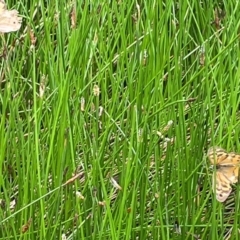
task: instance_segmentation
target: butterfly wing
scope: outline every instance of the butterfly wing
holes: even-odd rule
[[[214,193],[216,190],[216,198],[219,202],[223,202],[227,199],[230,194],[232,190],[231,184],[233,184],[237,182],[238,181],[238,177],[239,167],[233,167],[221,166],[218,170],[217,168],[216,174],[213,174],[213,188],[212,186]]]
[[[207,155],[210,161],[213,165],[216,165],[217,171],[216,169],[216,174],[213,174],[213,188],[212,186],[214,193],[216,190],[216,197],[219,202],[223,202],[227,199],[230,194],[232,190],[231,184],[233,184],[237,182],[238,181],[238,177],[240,161],[240,155],[237,154],[233,152],[229,153],[225,150],[219,147],[211,147],[208,151]]]
[[[4,1],[5,0],[0,0],[0,14],[6,9],[6,5]]]
[[[208,151],[207,155],[210,161],[213,165],[229,166],[233,166],[237,164],[240,164],[240,155],[237,154],[233,152],[228,153],[227,151],[221,148],[216,146],[217,147],[211,147]]]
[[[16,31],[20,29],[21,25],[22,18],[20,17],[18,17],[18,12],[15,10],[7,11],[6,9],[6,11],[0,14],[0,32],[4,33]]]
[[[0,0],[0,32],[4,33],[11,32],[19,30],[21,26],[22,18],[18,16],[18,11],[16,10],[7,10],[4,1]]]

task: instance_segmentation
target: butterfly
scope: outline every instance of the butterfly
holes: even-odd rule
[[[22,18],[18,16],[18,11],[16,10],[8,10],[6,9],[6,5],[4,1],[5,0],[0,0],[0,33],[6,33],[16,31],[20,29],[22,21]]]
[[[216,194],[216,198],[219,202],[223,202],[227,199],[230,194],[232,190],[232,189],[231,185],[238,182],[239,169],[240,165],[240,157],[237,153],[231,152],[229,153],[225,150],[219,147],[215,146],[216,147],[212,147],[208,150],[207,155],[211,163],[211,164],[216,166],[216,172],[213,176],[213,181],[212,179],[213,185],[213,190]]]

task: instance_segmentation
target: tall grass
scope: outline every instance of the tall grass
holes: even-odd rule
[[[230,151],[239,151],[239,23],[239,3],[235,2],[167,1],[46,1],[40,0],[33,3],[23,1],[8,1],[8,8],[16,7],[24,17],[22,28],[16,33],[5,34],[2,47],[8,47],[1,59],[1,105],[0,138],[1,145],[0,160],[1,207],[0,212],[0,239],[198,239],[239,239],[239,203],[238,185],[225,204],[218,203],[212,191],[212,171],[206,158],[207,147],[217,144]]]

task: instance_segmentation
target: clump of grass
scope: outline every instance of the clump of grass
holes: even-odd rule
[[[94,2],[74,3],[70,1],[49,2],[37,1],[31,5],[26,1],[21,1],[16,6],[25,19],[19,32],[4,36],[9,51],[7,57],[1,57],[1,110],[0,133],[1,142],[0,167],[1,198],[0,220],[1,224],[0,239],[178,239],[235,239],[238,234],[238,190],[223,204],[217,203],[211,189],[211,174],[205,152],[210,145],[220,145],[229,150],[238,150],[239,77],[238,18],[238,4],[209,2],[205,3],[198,1],[178,3],[174,1],[146,2],[114,1],[108,4]],[[13,6],[17,2],[11,1],[8,6]]]

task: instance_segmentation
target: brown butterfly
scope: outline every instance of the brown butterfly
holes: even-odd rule
[[[227,199],[230,194],[232,190],[232,189],[231,185],[237,182],[238,182],[239,169],[240,165],[240,157],[237,153],[231,152],[229,153],[225,150],[219,147],[215,146],[216,147],[212,147],[208,150],[207,155],[212,165],[216,165],[216,172],[213,176],[213,189],[214,193],[216,190],[216,198],[219,202],[223,202]]]

